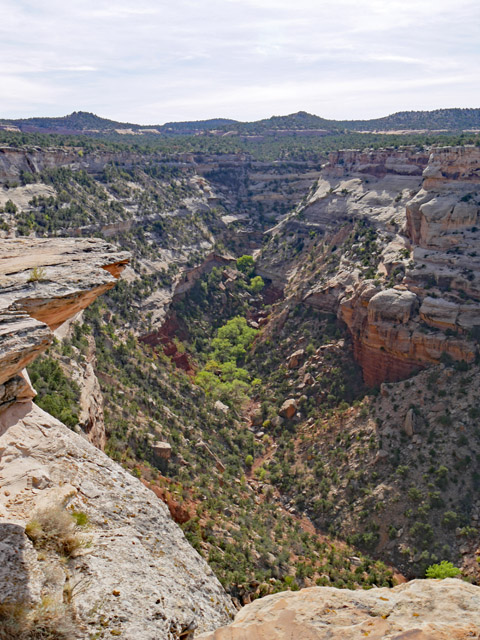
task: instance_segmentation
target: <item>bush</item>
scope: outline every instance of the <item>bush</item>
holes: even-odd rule
[[[257,276],[253,277],[248,288],[248,289],[251,293],[256,294],[260,292],[264,287],[265,285],[264,280],[260,277],[262,276]]]
[[[454,577],[460,574],[461,570],[453,565],[451,562],[445,560],[440,562],[440,564],[434,564],[430,566],[426,569],[426,577],[433,579],[444,579],[450,577]]]
[[[79,511],[72,511],[72,516],[76,522],[77,526],[79,526],[83,527],[87,525],[89,521],[88,516],[85,512]]]
[[[4,211],[7,213],[15,213],[19,210],[18,209],[14,202],[10,199],[5,203],[4,207]]]
[[[442,523],[442,524],[445,528],[450,529],[455,529],[458,524],[458,516],[455,512],[451,511],[447,511],[443,514]]]
[[[37,266],[32,269],[32,270],[31,274],[28,280],[28,282],[37,282],[45,280],[46,272],[45,268],[43,267]]]
[[[70,514],[60,508],[52,508],[38,513],[35,519],[31,520],[25,527],[25,532],[36,548],[51,550],[68,557],[73,555],[74,551],[79,548],[81,542],[75,532],[75,525],[76,519]]]

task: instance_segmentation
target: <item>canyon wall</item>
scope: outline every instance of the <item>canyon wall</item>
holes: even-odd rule
[[[260,260],[260,273],[285,287],[287,293],[320,310],[336,314],[347,326],[353,338],[355,357],[362,367],[365,381],[370,386],[400,379],[445,357],[458,361],[473,362],[476,350],[474,339],[480,327],[480,232],[478,227],[480,167],[480,150],[474,146],[444,149],[435,149],[429,154],[412,150],[342,151],[331,154],[307,200],[275,228]],[[307,254],[314,263],[307,264]]]
[[[421,188],[406,205],[406,221],[401,231],[409,254],[402,281],[389,290],[364,284],[358,288],[352,297],[348,296],[339,301],[339,315],[345,321],[353,336],[356,356],[363,368],[365,380],[370,386],[407,377],[416,368],[439,362],[446,355],[457,361],[473,362],[476,348],[472,338],[480,324],[480,258],[477,254],[480,238],[477,223],[480,209],[478,199],[480,152],[477,148],[456,148],[433,151],[424,172]],[[395,267],[385,259],[383,266],[387,273]]]

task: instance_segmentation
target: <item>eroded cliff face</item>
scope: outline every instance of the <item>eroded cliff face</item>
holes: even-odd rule
[[[406,377],[417,367],[438,362],[444,353],[456,360],[470,362],[475,358],[475,346],[471,339],[479,325],[480,299],[479,281],[480,271],[480,258],[476,254],[480,239],[476,225],[479,211],[478,196],[480,153],[476,147],[433,151],[424,172],[421,190],[406,204],[406,221],[403,230],[407,239],[407,249],[410,253],[402,282],[389,291],[375,289],[364,285],[353,298],[341,300],[339,312],[354,336],[356,355],[363,368],[366,382],[373,385]],[[393,267],[385,265],[387,273]]]
[[[148,640],[154,637],[169,640],[191,637],[195,630],[206,631],[229,621],[233,605],[211,570],[187,542],[178,526],[171,520],[166,506],[149,490],[80,435],[75,433],[31,402],[35,394],[23,369],[54,339],[52,331],[114,285],[129,256],[100,240],[44,239],[1,240],[0,245],[0,272],[3,287],[0,292],[0,394],[0,604],[4,609],[33,611],[48,600],[50,612],[59,610],[74,628],[71,636],[79,639],[108,634]],[[33,531],[38,531],[38,522],[55,523],[65,513],[82,513],[83,526],[74,528],[76,546],[67,553],[54,544],[38,545]],[[78,375],[84,377],[83,392],[87,396],[80,417],[91,440],[101,446],[104,435],[95,429],[97,380],[91,367],[94,355],[93,350]],[[62,540],[61,524],[53,537]]]
[[[477,254],[480,238],[477,222],[479,210],[480,151],[473,147],[434,150],[429,156],[414,151],[338,152],[332,155],[305,204],[273,230],[272,238],[264,251],[260,270],[262,274],[285,286],[288,293],[319,309],[336,314],[347,326],[353,338],[356,359],[362,366],[365,382],[372,386],[404,378],[417,369],[438,362],[443,353],[455,360],[473,361],[475,354],[474,338],[480,324],[480,258]]]
[[[355,640],[367,636],[376,640],[457,640],[476,636],[480,630],[478,615],[480,603],[480,588],[454,579],[441,580],[416,580],[391,589],[373,589],[366,591],[343,590],[326,587],[304,589],[298,592],[280,593],[257,600],[240,611],[231,625],[217,631],[199,636],[203,640],[285,640],[297,637],[303,640]]]
[[[0,240],[0,277],[1,281],[0,300],[0,407],[33,396],[28,390],[22,370],[36,357],[46,349],[53,339],[53,331],[69,318],[90,304],[95,298],[114,286],[116,279],[128,261],[128,252],[120,252],[101,240],[66,240],[22,238]]]
[[[113,162],[129,167],[142,157],[131,153],[113,152],[96,152],[84,153],[75,149],[55,148],[43,149],[34,147],[28,148],[15,148],[4,146],[0,148],[0,182],[11,181],[17,181],[23,172],[37,174],[47,169],[69,166],[75,169],[84,169],[88,171],[101,171],[109,163]]]

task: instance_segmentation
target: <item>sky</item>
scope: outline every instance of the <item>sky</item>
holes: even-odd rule
[[[367,119],[405,110],[426,110],[448,107],[480,107],[480,0],[174,0],[0,0],[0,117],[58,116],[80,110],[124,122],[147,124],[220,117],[249,121],[303,110],[333,119]]]

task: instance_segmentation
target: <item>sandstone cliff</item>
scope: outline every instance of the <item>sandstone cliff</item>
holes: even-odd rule
[[[30,402],[11,406],[0,415],[0,469],[2,488],[0,495],[0,604],[17,603],[33,607],[47,597],[58,606],[67,605],[66,594],[73,590],[73,598],[68,606],[77,624],[77,638],[87,638],[99,632],[143,640],[188,638],[195,629],[207,630],[228,622],[233,606],[209,567],[188,544],[179,528],[172,520],[164,503],[121,467],[92,445]],[[82,545],[67,562],[56,554],[37,551],[25,533],[25,525],[45,510],[53,516],[58,508],[86,514],[88,525],[78,530]]]
[[[0,406],[32,396],[22,377],[22,370],[53,341],[53,331],[69,318],[90,304],[96,297],[114,286],[116,279],[128,261],[128,253],[114,250],[111,246],[100,240],[52,240],[30,239],[2,240],[0,244],[0,277],[1,281],[0,302]]]
[[[341,590],[327,587],[305,589],[298,592],[279,593],[256,601],[241,610],[231,625],[214,632],[200,635],[198,640],[284,640],[295,638],[306,640],[357,640],[364,637],[377,640],[461,640],[477,637],[480,631],[479,609],[480,605],[480,588],[454,579],[413,581],[392,589],[373,589],[366,591]]]
[[[477,225],[479,206],[478,192],[480,153],[474,146],[433,150],[430,155],[413,151],[339,152],[332,154],[305,203],[273,230],[271,240],[263,251],[260,272],[285,287],[287,294],[321,310],[336,314],[347,326],[353,338],[355,355],[363,370],[365,382],[372,386],[406,377],[416,369],[436,363],[444,353],[458,361],[473,362],[476,347],[472,339],[478,331],[480,306],[480,259],[477,255],[479,232]]]

